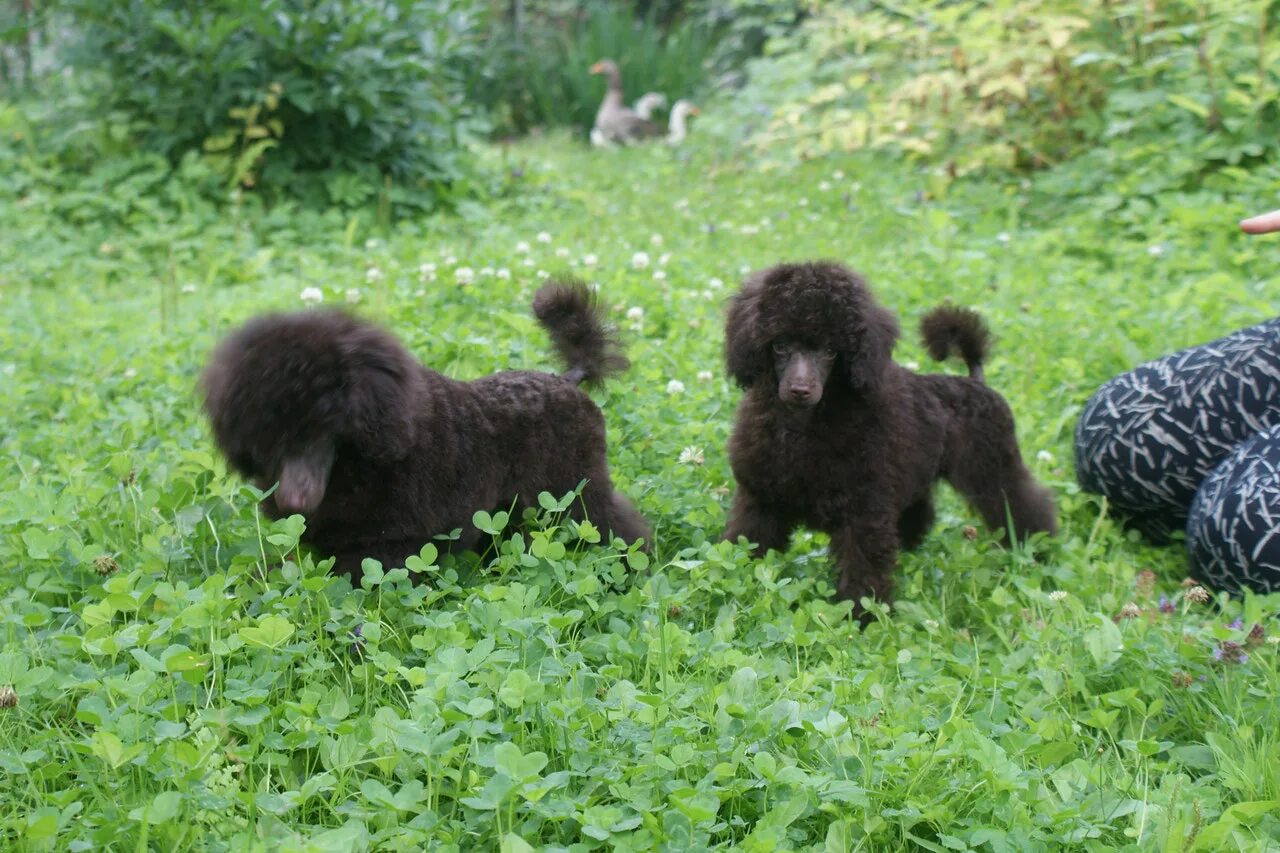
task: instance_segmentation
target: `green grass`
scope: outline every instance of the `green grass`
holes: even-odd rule
[[[1276,638],[1280,596],[1198,604],[1185,599],[1182,549],[1144,546],[1073,484],[1070,435],[1080,406],[1097,383],[1143,359],[1219,335],[1273,314],[1275,243],[1237,237],[1231,222],[1252,209],[1221,193],[1159,199],[1139,224],[1062,208],[1040,183],[960,182],[940,201],[917,200],[931,179],[889,161],[846,156],[789,168],[722,160],[710,144],[682,161],[663,148],[596,153],[557,138],[489,155],[523,171],[517,196],[464,218],[409,222],[385,234],[365,218],[232,208],[219,217],[155,213],[146,195],[120,201],[119,227],[74,212],[103,198],[28,192],[0,203],[0,637],[0,684],[12,685],[19,704],[0,713],[0,838],[7,849],[134,850],[568,849],[917,850],[1274,850],[1280,847],[1280,675],[1275,644],[1249,645],[1245,664],[1214,664],[1213,649],[1259,625]],[[652,562],[583,544],[552,510],[517,536],[505,530],[483,558],[430,568],[430,584],[411,588],[401,572],[371,573],[357,590],[297,553],[297,521],[267,524],[212,449],[193,391],[204,355],[232,325],[262,310],[297,307],[304,288],[319,287],[330,305],[358,289],[358,310],[391,326],[423,361],[457,378],[509,368],[555,368],[527,306],[540,271],[576,271],[598,282],[635,365],[596,396],[607,416],[614,477],[657,528]],[[950,494],[924,547],[900,560],[898,600],[861,630],[829,599],[833,577],[821,536],[800,534],[789,553],[758,560],[716,541],[732,485],[724,447],[737,395],[720,368],[722,304],[746,268],[811,256],[843,259],[862,271],[906,327],[943,298],[980,308],[999,337],[987,378],[1014,407],[1024,454],[1058,499],[1063,533],[1028,550],[1000,549]],[[934,370],[910,334],[896,356]],[[456,284],[457,266],[476,272],[469,287]]]

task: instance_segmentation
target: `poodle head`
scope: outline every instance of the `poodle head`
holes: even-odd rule
[[[745,389],[765,383],[774,384],[780,401],[795,406],[816,406],[830,382],[839,381],[857,394],[875,391],[890,364],[893,346],[899,334],[896,317],[876,303],[864,281],[854,272],[834,262],[781,264],[750,276],[729,304],[726,332],[726,364],[731,375]]]
[[[263,489],[279,482],[273,501],[281,514],[312,511],[322,502],[335,459],[342,457],[377,463],[398,460],[410,453],[415,437],[415,417],[420,367],[390,334],[336,310],[265,315],[250,321],[219,344],[199,380],[204,407],[210,419],[214,440],[233,468]]]

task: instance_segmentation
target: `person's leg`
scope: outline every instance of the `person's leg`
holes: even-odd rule
[[[1084,490],[1104,495],[1133,525],[1157,540],[1184,526],[1191,501],[1205,476],[1240,443],[1280,421],[1280,407],[1274,404],[1280,393],[1280,317],[1142,365],[1103,384],[1087,402],[1076,428],[1075,447],[1077,478]]]
[[[1234,592],[1247,588],[1262,593],[1280,590],[1280,426],[1274,426],[1239,445],[1209,473],[1195,495],[1186,527],[1191,576],[1207,586]]]

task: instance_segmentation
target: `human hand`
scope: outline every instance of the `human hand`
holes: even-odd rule
[[[1239,224],[1242,231],[1249,234],[1263,234],[1280,230],[1280,209],[1242,220]]]

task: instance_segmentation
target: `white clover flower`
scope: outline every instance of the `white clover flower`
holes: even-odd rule
[[[1161,244],[1153,244],[1147,248],[1148,255],[1152,257],[1159,257],[1164,253],[1165,247]]]
[[[712,380],[713,376],[712,372],[708,370],[702,370],[697,373],[697,380],[700,382],[708,382]]]
[[[426,262],[421,264],[418,269],[420,280],[424,281],[435,280],[437,267],[435,263]]]
[[[644,313],[644,309],[639,306],[634,306],[627,309],[626,314],[626,319],[634,321],[639,321],[643,319]]]
[[[414,290],[412,295],[416,298],[420,298],[426,296],[426,290],[421,288]]]
[[[674,208],[679,211],[684,210],[688,208],[690,203],[687,198],[681,198],[674,203]]]
[[[631,265],[633,269],[640,270],[648,267],[650,263],[650,259],[647,253],[639,251],[634,253],[631,259]]]
[[[137,374],[137,370],[132,367],[128,367],[123,373],[123,377],[126,379],[131,379],[135,378]]]
[[[1118,614],[1122,618],[1135,618],[1141,615],[1142,612],[1140,607],[1135,602],[1127,602],[1121,609]]]
[[[350,304],[355,304],[359,302],[361,298],[361,291],[357,288],[350,288],[345,291],[345,301]]]
[[[661,270],[656,270],[653,274],[653,279],[656,281],[662,281],[666,279],[666,273]]]
[[[684,384],[679,379],[671,379],[666,386],[666,392],[670,395],[676,395],[683,394],[685,390]]]
[[[703,289],[699,294],[703,299],[709,301],[713,300],[715,296],[714,292],[708,289]]]
[[[714,277],[708,280],[708,287],[714,290],[720,289],[724,287],[724,282],[718,278]]]
[[[659,256],[658,261],[658,266],[665,266],[670,260],[672,256],[670,252],[666,252]]]
[[[745,276],[750,273],[751,269],[750,265],[744,264],[739,268],[740,274]]]
[[[1052,464],[1055,460],[1054,454],[1046,450],[1042,450],[1037,453],[1037,460],[1043,463]]]
[[[300,292],[300,300],[307,304],[317,304],[323,301],[324,297],[323,292],[317,287],[306,287]]]
[[[1055,603],[1059,603],[1067,599],[1068,593],[1062,590],[1055,590],[1048,593],[1048,598]]]
[[[535,261],[531,258],[527,257],[521,260],[521,265],[523,266],[530,267],[535,265]]]
[[[823,180],[818,185],[819,191],[825,192],[830,190],[832,185],[829,181]]]
[[[679,464],[691,464],[697,466],[703,465],[705,460],[703,450],[695,446],[686,446],[681,452],[678,458]]]
[[[921,623],[926,630],[933,631],[939,629],[939,623],[932,619],[926,619]]]
[[[750,236],[758,234],[759,230],[758,226],[752,225],[743,225],[740,229],[740,233],[744,235]]]
[[[536,236],[536,241],[540,243],[546,244],[551,242],[552,238],[550,234],[545,231],[541,231]]]
[[[197,288],[196,284],[190,282],[185,284],[181,288],[181,293],[186,294],[196,293]]]
[[[366,250],[372,250],[376,249],[379,245],[379,240],[376,238],[370,238],[365,241],[364,246]]]
[[[511,278],[511,271],[507,268],[503,267],[496,270],[496,277],[503,280],[507,280]]]
[[[801,197],[798,201],[798,205],[802,207],[808,206],[809,202],[807,197]]]
[[[845,174],[842,170],[837,170],[832,173],[832,180],[836,181],[844,180]]]
[[[581,260],[582,265],[586,267],[595,267],[598,262],[597,256],[594,254],[586,254]]]
[[[1002,244],[1008,244],[1011,239],[1011,235],[1007,232],[1001,231],[996,236],[996,241]]]
[[[381,281],[384,277],[382,271],[376,266],[371,266],[367,268],[365,275],[366,281],[371,284]]]
[[[903,366],[909,370],[915,372],[919,371],[920,366],[919,363],[913,360],[910,360],[903,363]]]
[[[494,274],[494,268],[486,266],[480,270],[480,277],[492,277]]]
[[[450,266],[456,266],[458,262],[457,256],[451,255],[447,255],[444,259],[445,265]]]
[[[516,253],[522,254],[526,254],[530,252],[531,248],[529,243],[525,241],[519,241],[516,245],[515,249]]]
[[[570,253],[569,249],[565,247],[559,247],[555,249],[555,253],[556,257],[561,258],[565,258],[569,257]]]
[[[3,370],[4,375],[9,376],[15,375],[16,371],[16,365],[12,363],[8,363],[4,365]]]
[[[542,269],[538,269],[535,273],[535,277],[539,279],[545,279],[549,277],[550,273],[547,271]]]
[[[468,267],[459,267],[454,271],[455,281],[460,286],[467,286],[473,283],[475,279],[475,271]]]
[[[655,247],[660,247],[663,243],[663,237],[659,234],[655,233],[650,236],[650,244]]]

